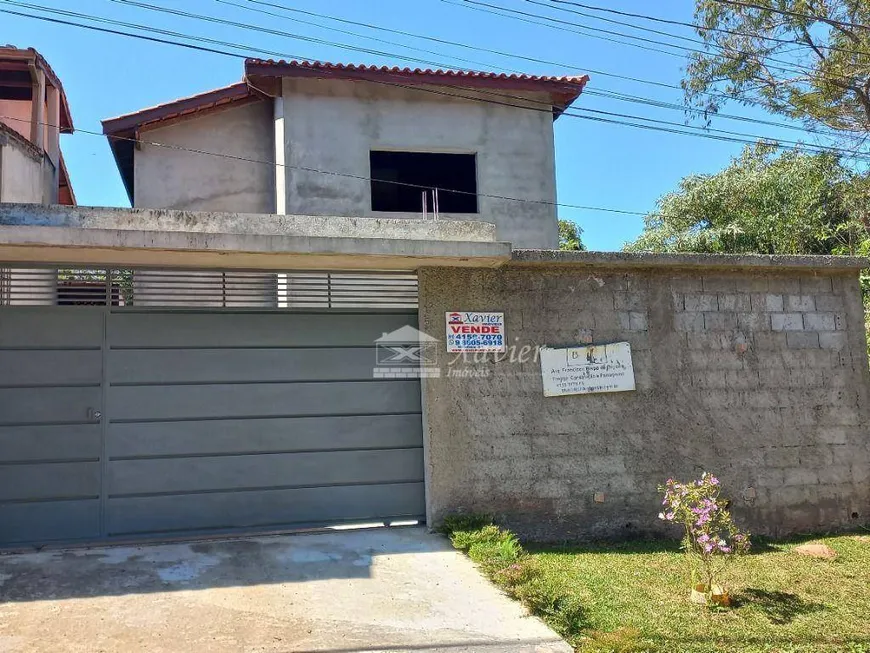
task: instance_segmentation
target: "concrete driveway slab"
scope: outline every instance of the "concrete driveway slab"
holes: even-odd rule
[[[180,651],[268,653],[283,652],[340,653],[354,651],[569,653],[571,649],[541,622],[486,581],[467,558],[452,549],[447,540],[418,528],[394,528],[172,544],[49,551],[0,556],[0,652],[176,652]]]

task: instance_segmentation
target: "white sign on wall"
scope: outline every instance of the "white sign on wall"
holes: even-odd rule
[[[540,354],[544,395],[549,397],[566,395],[629,391],[635,390],[635,382],[632,363],[630,342],[619,342],[610,344],[563,348],[541,347]]]
[[[505,352],[505,342],[504,313],[488,312],[467,312],[456,311],[446,313],[446,333],[447,351],[452,353],[471,352]]]

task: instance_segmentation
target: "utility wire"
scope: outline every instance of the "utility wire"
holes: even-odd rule
[[[494,194],[457,190],[424,185],[327,170],[311,167],[263,160],[187,147],[139,138],[110,135],[109,139],[141,145],[211,156],[243,162],[265,165],[277,168],[285,168],[369,182],[384,183],[427,190],[436,190],[440,192],[475,196],[507,201],[582,210],[596,211],[635,216],[644,216],[648,213],[607,207],[590,206],[524,198],[519,198]],[[76,132],[92,136],[108,137],[103,133],[76,127]],[[0,119],[31,123],[30,119],[4,115],[0,115]],[[45,122],[37,122],[36,124],[57,129],[58,125]]]
[[[521,16],[530,16],[539,18],[559,24],[553,25],[542,24],[555,29],[559,29],[570,32],[576,31],[559,26],[565,25],[621,35],[625,37],[678,49],[691,53],[708,56],[709,52],[685,46],[667,43],[603,29],[584,27],[572,22],[559,19],[546,15],[522,11],[475,0],[465,0],[458,2],[451,0],[441,0],[446,3],[471,8],[471,5],[478,5]],[[813,71],[799,66],[793,62],[768,57],[769,60],[781,65],[768,65],[769,69],[785,73],[791,73],[803,75],[812,75]],[[705,46],[710,45],[721,50],[720,55],[737,61],[750,53],[737,50],[733,53],[729,52],[722,46],[700,42]],[[640,47],[672,56],[679,57],[684,56],[680,54],[616,40],[615,42],[630,46]],[[840,75],[832,74],[830,76],[852,84],[853,79]],[[588,16],[590,15],[560,7],[553,7],[559,10]],[[525,0],[529,3],[542,4],[536,0]],[[621,23],[639,29],[646,29],[626,23]],[[503,12],[494,15],[507,16]],[[487,13],[495,13],[491,11]]]
[[[668,24],[688,27],[700,31],[713,32],[759,39],[767,40],[786,45],[792,44],[807,48],[813,47],[794,39],[784,39],[773,36],[768,36],[755,33],[707,26],[695,23],[666,19],[661,17],[618,10],[610,8],[586,4],[570,0],[548,0],[555,4],[576,6],[585,9],[617,15],[642,19],[664,24]],[[854,50],[833,46],[819,44],[815,46],[821,49],[870,56],[870,52]],[[629,26],[631,23],[622,23]],[[541,4],[539,1],[533,4]]]
[[[534,58],[470,45],[428,36],[325,15],[289,7],[262,0],[246,0],[251,3],[273,7],[289,12],[318,17],[377,30],[498,55],[566,68],[574,68],[579,66]],[[703,109],[599,88],[593,89],[584,89],[584,94],[614,99],[619,101],[645,104],[654,107],[703,115],[708,113]],[[423,50],[389,40],[376,38],[307,21],[300,21],[281,14],[252,7],[228,0],[215,0],[215,2],[262,14],[312,25],[323,29],[330,30],[395,46],[412,49],[432,54],[441,54],[428,50]],[[828,136],[832,134],[798,125],[718,112],[717,118],[758,124]],[[583,69],[593,74],[607,76],[674,89],[682,90],[680,86],[614,74],[587,68]],[[492,67],[489,63],[457,57],[452,57],[467,63]],[[732,100],[731,96],[715,93],[706,94],[726,100]],[[523,74],[521,69],[505,67],[505,71]]]
[[[746,144],[753,144],[759,140],[766,140],[778,148],[784,150],[798,148],[815,152],[829,151],[841,155],[864,158],[865,155],[840,148],[810,145],[797,142],[726,130],[688,131],[682,124],[637,116],[586,109],[576,110],[599,115],[587,115],[565,111],[562,115],[609,124],[614,124],[654,131],[699,137],[719,141]],[[488,100],[477,96],[461,95],[432,88],[413,86],[382,80],[369,80],[374,83],[455,98],[529,110],[551,113],[552,107],[548,104],[547,108],[538,108],[495,100]],[[176,32],[168,32],[176,36],[214,43],[237,49],[269,54],[274,56],[306,59],[297,55],[258,49],[252,46],[181,34]],[[82,27],[81,24],[0,9],[0,11],[43,20]],[[101,18],[100,22],[119,23],[125,26],[133,25],[140,29],[167,34],[165,30]],[[525,103],[536,102],[525,98],[480,90],[476,93],[500,96]],[[209,48],[207,51],[243,59],[244,55]],[[51,9],[46,11],[67,14],[71,13],[87,18],[88,14],[80,14]],[[628,118],[642,121],[642,123],[625,122],[613,118]],[[463,87],[444,84],[448,88],[467,90]],[[113,33],[128,36],[139,36],[134,34],[113,31]],[[98,31],[102,29],[94,26],[83,26]],[[8,4],[20,4],[7,0],[0,0]],[[324,74],[334,74],[327,69],[323,69]],[[178,44],[171,41],[161,41],[171,44]]]
[[[274,34],[296,39],[296,35],[281,31],[263,28],[253,25],[187,12],[171,9],[134,0],[111,0],[115,2],[135,6],[158,12],[184,16],[184,17],[230,25],[239,28],[256,31],[262,30]],[[641,116],[580,108],[574,110],[588,113],[637,120],[647,123],[665,125],[673,127],[685,127],[681,124],[671,121],[648,118]],[[479,91],[484,94],[505,98],[509,100],[535,103],[546,106],[541,110],[547,112],[551,111],[551,105],[545,102],[489,91]],[[720,129],[707,128],[703,133],[713,132],[754,139],[763,139],[766,137]],[[450,68],[449,64],[424,60],[423,63]],[[778,139],[780,143],[794,146],[799,145],[796,141]],[[577,113],[566,112],[562,114],[572,117],[578,117]],[[847,154],[847,150],[839,150],[841,154]],[[389,57],[391,53],[378,53]],[[278,57],[284,54],[271,52]],[[446,86],[453,88],[463,88],[450,85]],[[315,39],[319,42],[324,42],[324,39]],[[354,47],[339,44],[343,47]],[[696,126],[690,129],[701,129]],[[468,100],[468,96],[461,96]]]

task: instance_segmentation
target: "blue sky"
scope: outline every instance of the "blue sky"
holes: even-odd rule
[[[245,0],[227,0],[250,9],[227,5],[219,0],[141,0],[148,3],[409,57],[371,55],[348,49],[155,12],[106,0],[32,0],[37,4],[252,46],[247,55],[267,49],[285,55],[336,62],[426,66],[415,58],[461,67],[536,74],[590,74],[589,90],[608,90],[680,104],[681,91],[607,77],[592,70],[679,85],[686,62],[685,53],[674,56],[595,38],[562,29],[553,29],[460,6],[460,0],[266,0],[273,3],[552,62],[544,64],[463,49],[285,12]],[[63,81],[77,129],[100,131],[100,120],[240,80],[242,60],[1,14],[2,41],[40,50]],[[648,212],[660,195],[675,188],[682,176],[721,170],[742,145],[607,124],[563,116],[555,123],[558,202]],[[63,139],[63,149],[80,205],[128,206],[127,199],[105,139],[79,131]],[[640,232],[643,218],[562,207],[559,216],[576,221],[584,230],[583,239],[591,250],[616,250]],[[663,37],[553,9],[524,0],[480,0],[534,14],[544,14],[585,27],[600,37],[628,40],[599,31],[606,29],[653,39]],[[640,0],[587,0],[600,6],[691,22],[694,2],[686,0],[651,3]],[[584,94],[574,106],[684,122],[684,113]],[[715,128],[795,140],[801,134],[781,128],[716,119]],[[691,29],[627,19],[643,26],[693,37]],[[771,119],[758,110],[732,105],[730,113]],[[391,41],[395,46],[333,31],[331,27]],[[251,7],[287,16],[281,18],[252,12]],[[406,49],[403,44],[437,52],[431,55]],[[3,0],[0,8],[21,9]],[[318,23],[325,27],[302,24],[297,19]]]

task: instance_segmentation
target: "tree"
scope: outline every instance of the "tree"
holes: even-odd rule
[[[869,180],[844,166],[835,155],[790,151],[777,155],[774,147],[760,144],[748,147],[721,172],[710,175],[692,175],[682,180],[677,191],[666,194],[656,202],[658,209],[645,217],[644,231],[636,241],[625,246],[628,251],[788,254],[858,253],[864,250],[869,242],[867,223],[869,218],[865,187]]]
[[[833,132],[861,148],[870,134],[870,2],[866,0],[696,0],[695,24],[705,44],[704,53],[692,53],[683,84],[687,105],[703,109],[708,116],[716,113],[725,99],[730,98],[745,104],[759,105],[769,111],[803,121],[809,129]]]
[[[570,251],[586,251],[586,247],[582,242],[581,237],[583,230],[577,224],[572,221],[563,219],[559,219],[558,223],[559,235],[559,249]]]

